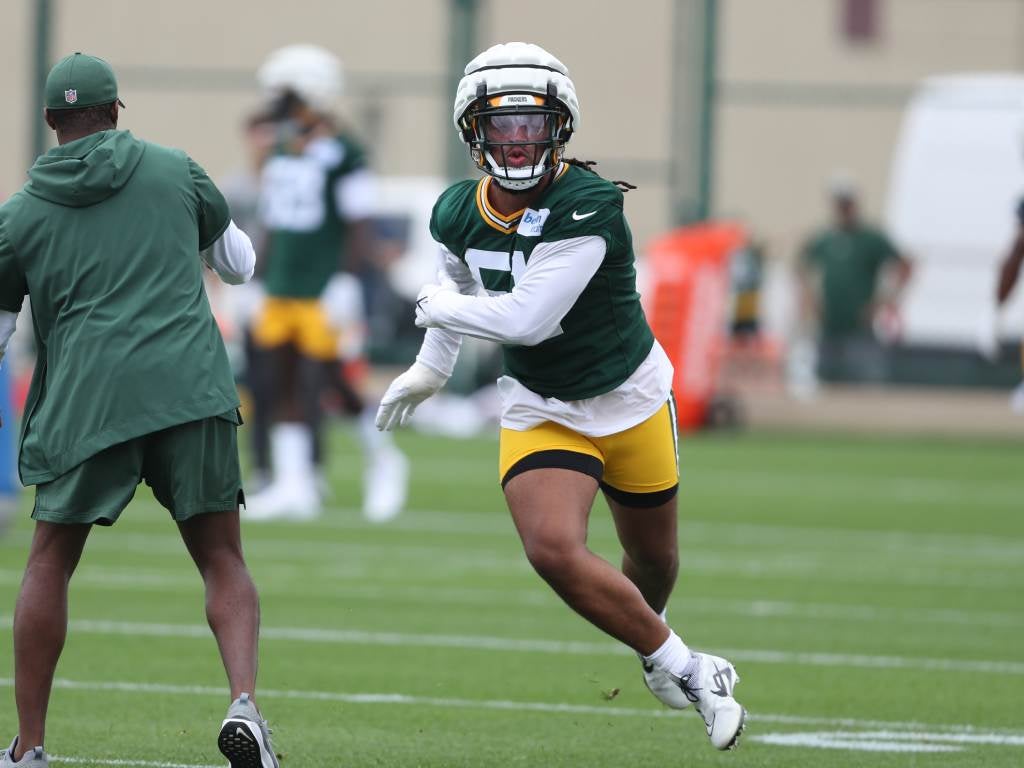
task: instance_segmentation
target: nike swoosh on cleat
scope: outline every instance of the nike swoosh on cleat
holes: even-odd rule
[[[572,220],[579,221],[588,218],[591,216],[595,215],[597,211],[596,210],[585,214],[578,214],[577,210],[572,213]]]
[[[249,741],[254,742],[255,740],[249,732],[243,727],[240,726],[236,728],[236,735],[240,735]]]

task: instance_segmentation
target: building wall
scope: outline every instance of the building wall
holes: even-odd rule
[[[887,168],[904,101],[920,77],[954,70],[1018,70],[1024,63],[1024,3],[1019,0],[879,0],[879,36],[871,43],[849,44],[840,32],[841,0],[720,0],[713,176],[714,208],[720,215],[741,217],[768,241],[770,256],[788,257],[807,230],[825,216],[822,189],[831,173],[843,168],[860,181],[868,212],[877,215],[882,206]],[[452,127],[448,63],[452,31],[450,0],[292,0],[288,2],[109,0],[53,0],[53,58],[77,49],[105,56],[118,70],[126,103],[122,126],[148,139],[185,148],[217,178],[244,164],[238,126],[259,100],[253,73],[267,52],[288,42],[307,41],[327,46],[345,61],[348,87],[342,110],[370,144],[378,170],[387,175],[444,175]],[[546,46],[568,63],[579,92],[583,119],[569,154],[598,161],[605,175],[635,182],[640,188],[627,196],[627,210],[640,244],[670,227],[670,158],[692,146],[691,137],[672,135],[675,47],[689,42],[674,39],[674,14],[677,0],[521,0],[516,3],[480,0],[478,47],[509,39],[531,40]],[[0,70],[0,85],[16,108],[0,124],[0,193],[13,191],[22,181],[31,139],[29,84],[33,51],[32,0],[4,0],[0,41],[9,65]]]
[[[841,33],[842,0],[722,0],[715,205],[720,214],[740,216],[767,239],[772,256],[790,257],[807,231],[827,217],[825,191],[828,179],[839,170],[853,176],[861,190],[865,209],[873,218],[881,215],[891,154],[898,132],[904,103],[922,77],[957,72],[1019,70],[1024,64],[1024,4],[1015,0],[878,0],[878,37],[870,43],[849,43]]]
[[[0,146],[5,148],[0,154],[0,201],[22,184],[29,148],[29,112],[34,110],[34,103],[29,97],[33,50],[33,37],[29,4],[26,0],[15,0],[5,4],[0,12],[0,51],[4,52],[5,67],[0,68],[0,83],[8,105],[7,114],[0,121]]]

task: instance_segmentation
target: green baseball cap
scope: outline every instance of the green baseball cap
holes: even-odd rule
[[[106,104],[116,101],[124,107],[117,93],[117,83],[113,70],[107,62],[99,58],[77,52],[64,58],[53,67],[47,77],[44,90],[44,99],[45,107],[51,110],[76,109]]]

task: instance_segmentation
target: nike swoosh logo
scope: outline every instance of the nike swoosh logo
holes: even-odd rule
[[[572,220],[579,221],[588,218],[591,216],[595,215],[597,211],[596,210],[585,214],[580,215],[576,210],[572,214]]]
[[[255,741],[251,734],[247,730],[240,726],[236,728],[236,735],[239,735],[249,741]]]

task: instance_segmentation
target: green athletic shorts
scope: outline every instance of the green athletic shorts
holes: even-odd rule
[[[33,520],[67,524],[86,523],[112,525],[132,499],[138,484],[144,480],[151,487],[156,498],[179,522],[201,513],[236,510],[243,501],[236,432],[241,420],[237,410],[172,427],[109,447],[54,480],[37,485]]]

